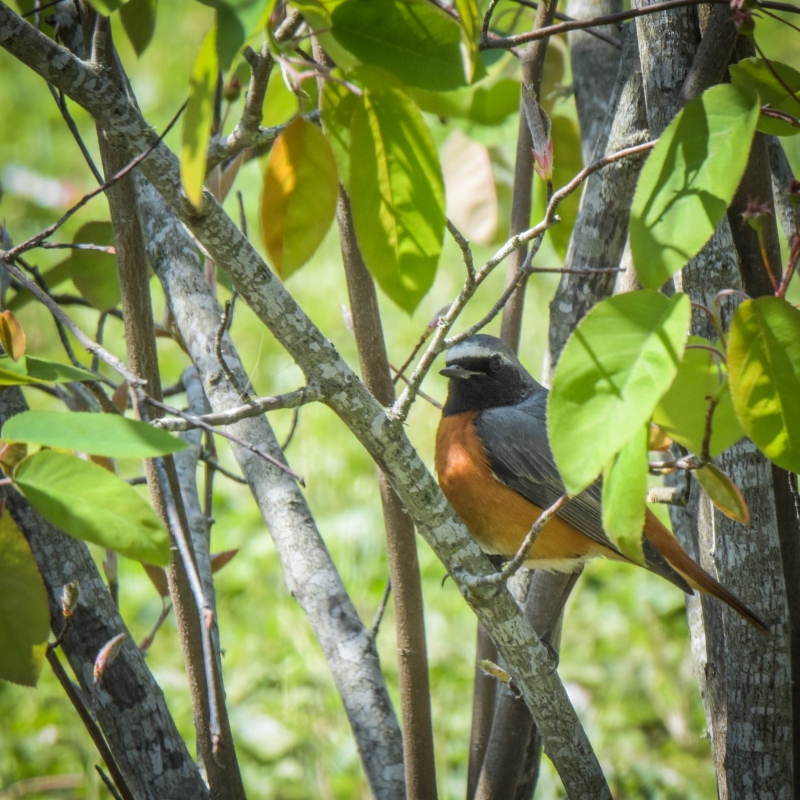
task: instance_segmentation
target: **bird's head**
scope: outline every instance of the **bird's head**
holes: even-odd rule
[[[511,349],[501,339],[483,334],[477,334],[452,347],[447,353],[446,366],[440,373],[449,379],[448,398],[443,411],[444,416],[502,406],[517,404],[540,386],[525,369]]]

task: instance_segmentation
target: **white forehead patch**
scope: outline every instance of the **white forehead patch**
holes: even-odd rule
[[[509,362],[509,358],[502,350],[487,343],[477,342],[469,339],[451,348],[447,353],[447,363],[464,359],[483,358],[488,358],[494,355],[499,355],[504,361]]]

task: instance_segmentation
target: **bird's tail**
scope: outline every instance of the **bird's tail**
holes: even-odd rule
[[[768,634],[769,630],[766,624],[755,614],[733,593],[717,581],[695,563],[673,535],[648,508],[644,530],[644,534],[674,570],[680,574],[691,587],[705,594],[715,597],[728,605],[750,624],[762,633]]]

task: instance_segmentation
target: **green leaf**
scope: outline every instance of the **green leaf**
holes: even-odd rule
[[[35,686],[38,681],[46,651],[50,625],[50,613],[46,589],[30,547],[9,513],[5,511],[0,518],[0,679],[27,686]]]
[[[688,296],[678,293],[670,299],[650,289],[611,297],[597,304],[582,321],[567,343],[556,368],[548,403],[548,433],[555,460],[568,491],[574,495],[590,485],[612,458],[650,418],[657,403],[674,379],[682,357],[691,318],[691,306]]]
[[[207,149],[212,126],[215,88],[218,76],[219,67],[216,49],[216,29],[212,29],[205,37],[191,73],[188,105],[183,116],[183,122],[181,148],[181,179],[186,196],[196,208],[200,207],[205,176]]]
[[[352,120],[350,159],[350,194],[357,237],[367,267],[387,296],[411,314],[432,285],[441,251],[445,225],[445,203],[442,173],[435,145],[418,109],[402,91],[390,89],[382,92],[366,91],[357,104]]]
[[[652,418],[663,432],[695,454],[701,455],[706,426],[706,420],[710,397],[719,398],[712,417],[712,434],[710,442],[710,454],[713,459],[726,450],[745,435],[736,416],[727,381],[727,368],[711,351],[699,349],[686,349],[677,375],[668,392],[661,398]],[[687,344],[711,346],[710,342],[701,337],[689,337]]]
[[[155,31],[158,0],[129,0],[120,8],[120,18],[124,29],[137,55],[141,56],[149,44]]]
[[[488,79],[472,86],[445,92],[436,92],[412,87],[409,92],[417,104],[422,110],[444,118],[454,117],[469,119],[480,124],[490,126],[500,125],[510,114],[519,112],[520,98],[520,82],[507,78],[499,79]]]
[[[276,69],[271,76],[262,106],[263,112],[262,125],[271,127],[284,124],[294,117],[299,111],[299,99],[287,86],[280,71]]]
[[[762,105],[770,105],[773,109],[785,112],[800,119],[800,104],[785,87],[789,87],[795,95],[800,94],[800,72],[785,64],[770,60],[770,64],[781,80],[778,80],[763,59],[752,57],[730,66],[729,71],[733,85],[745,91],[758,92]],[[760,114],[757,129],[763,133],[783,136],[792,136],[800,133],[800,129],[788,123]]]
[[[16,363],[4,355],[0,360],[0,386],[55,382],[60,383],[78,381],[97,380],[97,376],[89,371],[45,359],[28,356]]]
[[[74,537],[114,550],[129,558],[163,566],[169,564],[170,552],[169,537],[152,508],[127,482],[98,465],[69,454],[49,450],[39,452],[27,458],[18,465],[14,473],[14,483],[36,510],[52,523]]]
[[[354,111],[358,101],[357,96],[346,87],[333,81],[326,81],[321,95],[321,119],[324,132],[336,158],[340,179],[345,188],[349,188],[350,146],[350,130]]]
[[[278,138],[272,148],[264,175],[260,208],[261,230],[265,247],[279,274],[285,279],[307,262],[322,242],[334,218],[338,194],[338,180],[335,156],[323,133],[314,125],[298,116]]]
[[[455,0],[455,7],[459,15],[461,23],[461,29],[460,48],[462,56],[464,75],[468,84],[473,81],[477,67],[482,64],[478,45],[481,31],[481,21],[476,0]]]
[[[602,503],[603,528],[620,550],[638,563],[644,563],[642,548],[642,536],[645,520],[649,468],[648,463],[648,453],[649,425],[639,427],[603,472]]]
[[[580,133],[577,123],[571,118],[561,115],[551,117],[551,129],[550,133],[553,144],[553,185],[555,189],[560,189],[570,181],[583,167]],[[547,234],[559,256],[564,260],[580,205],[580,193],[574,192],[559,205],[558,212],[561,222],[550,229]],[[534,179],[534,200],[531,221],[532,225],[539,223],[545,215],[547,201],[547,188],[543,180]]]
[[[664,132],[646,162],[640,175],[631,211],[630,234],[631,251],[639,279],[646,288],[657,288],[694,257],[711,237],[733,197],[744,172],[759,113],[758,97],[729,85],[718,85],[704,92],[679,112]]]
[[[347,0],[334,9],[331,15],[332,34],[339,43],[362,62],[386,68],[408,85],[435,90],[449,90],[466,84],[461,53],[461,29],[454,18],[427,0]]]
[[[234,8],[226,2],[220,2],[216,7],[216,28],[215,44],[218,68],[224,72],[229,69],[235,57],[246,40],[245,26]]]
[[[693,473],[713,504],[725,515],[744,525],[749,525],[750,519],[749,509],[742,494],[736,485],[720,470],[716,466],[709,464]]]
[[[102,311],[111,310],[119,304],[121,299],[116,256],[96,251],[74,250],[71,256],[71,278],[79,292],[92,306]],[[114,235],[111,223],[106,221],[95,221],[84,224],[73,237],[73,243],[88,243],[105,246],[114,246]]]
[[[745,431],[766,456],[779,466],[794,472],[800,472],[800,312],[782,298],[762,297],[746,301],[736,310],[729,333],[727,356],[732,398],[737,415]]]
[[[344,0],[292,0],[291,5],[300,11],[305,21],[319,41],[325,51],[341,69],[351,69],[359,64],[359,60],[338,42],[331,32],[332,26],[331,13]]]
[[[95,7],[98,12],[104,16],[108,16],[121,7],[127,0],[91,0],[91,5]]]
[[[149,458],[173,453],[186,449],[186,443],[168,432],[139,421],[112,414],[101,414],[86,412],[25,411],[12,417],[3,425],[2,436],[5,441],[21,442],[77,451],[95,455],[122,458]]]

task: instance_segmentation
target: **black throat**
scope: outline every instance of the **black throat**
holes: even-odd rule
[[[540,385],[529,375],[515,370],[511,375],[505,374],[499,379],[489,375],[478,375],[465,380],[450,379],[447,399],[443,409],[443,418],[470,411],[478,411],[501,406],[516,405],[533,393]]]

